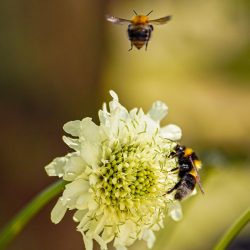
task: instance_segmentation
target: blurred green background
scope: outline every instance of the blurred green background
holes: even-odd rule
[[[41,190],[56,180],[47,177],[43,167],[55,157],[63,155],[69,150],[60,139],[63,134],[62,125],[67,121],[90,116],[97,122],[97,112],[103,101],[109,101],[108,89],[112,89],[118,93],[121,101],[127,108],[143,107],[146,111],[154,100],[162,100],[169,105],[169,114],[162,124],[171,123],[179,124],[183,131],[182,143],[194,148],[200,156],[204,165],[201,176],[205,192],[204,197],[200,193],[187,201],[183,202],[184,220],[177,223],[166,218],[165,229],[159,232],[154,249],[181,250],[210,249],[234,220],[250,205],[250,171],[249,164],[250,136],[250,50],[249,19],[250,2],[246,0],[232,1],[173,0],[137,1],[126,0],[92,1],[30,1],[2,0],[0,4],[0,100],[1,128],[0,161],[1,173],[0,177],[1,189],[0,227],[4,225],[13,215]],[[50,221],[50,212],[55,202],[53,199],[32,221],[7,249],[18,250],[84,249],[81,235],[75,231],[75,226],[70,212],[59,225],[53,225]],[[128,53],[130,46],[126,33],[126,26],[116,26],[106,22],[104,16],[108,14],[130,19],[133,9],[142,14],[155,10],[149,17],[153,19],[171,14],[173,18],[167,25],[156,26],[147,51],[134,49]],[[250,249],[250,225],[241,232],[230,249]],[[147,246],[142,242],[138,242],[129,249],[145,250]]]

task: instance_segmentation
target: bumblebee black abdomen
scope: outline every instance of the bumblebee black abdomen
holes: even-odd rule
[[[128,35],[130,42],[131,40],[132,45],[134,45],[139,49],[146,43],[147,46],[147,43],[150,39],[153,28],[149,25],[145,27],[145,25],[141,26],[128,25]]]
[[[149,40],[151,35],[151,31],[147,29],[135,29],[131,30],[128,30],[128,34],[130,42],[131,41],[147,41]]]
[[[181,200],[189,195],[194,189],[196,185],[196,180],[194,176],[190,174],[186,174],[181,180],[181,181],[178,187],[176,188],[175,199],[180,200]]]

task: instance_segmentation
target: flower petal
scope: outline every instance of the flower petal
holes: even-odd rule
[[[62,202],[61,198],[59,198],[51,213],[51,221],[56,224],[59,223],[64,216],[66,212],[67,208],[67,207],[64,206]]]
[[[120,232],[119,233],[117,237],[115,238],[114,243],[114,247],[117,249],[123,249],[122,247],[128,246],[132,244],[136,239],[136,226],[134,222],[127,220],[124,224],[119,227]],[[126,249],[125,247],[124,249]]]
[[[109,91],[109,92],[111,96],[112,96],[114,100],[119,101],[118,95],[112,90]]]
[[[155,235],[152,230],[145,230],[143,233],[142,239],[146,241],[147,242],[147,246],[148,248],[152,248],[154,244],[156,238]]]
[[[98,166],[98,162],[100,161],[101,150],[100,145],[93,144],[87,141],[83,143],[82,142],[81,149],[81,155],[84,160],[88,165],[94,167],[92,168],[96,168]]]
[[[101,250],[107,250],[108,248],[107,247],[107,243],[103,240],[104,239],[97,234],[94,234],[94,237],[93,237],[97,242],[100,246]]]
[[[102,234],[102,238],[106,241],[105,242],[109,243],[110,242],[114,239],[115,235],[114,229],[111,227],[105,227]]]
[[[181,220],[183,216],[181,206],[179,202],[177,201],[169,205],[169,215],[173,220],[177,221]]]
[[[87,141],[91,143],[100,143],[101,138],[99,130],[99,126],[97,126],[93,121],[92,123],[92,119],[87,117],[88,118],[84,118],[81,122],[81,138],[84,138],[84,141]]]
[[[182,133],[181,129],[177,126],[173,124],[170,124],[160,129],[160,135],[164,138],[175,141],[180,139],[182,135]]]
[[[79,120],[74,120],[76,121],[71,121],[66,123],[63,127],[64,131],[73,136],[79,136],[80,134],[80,130],[81,132],[80,127],[81,121]]]
[[[166,104],[160,101],[155,101],[157,102],[154,102],[151,108],[148,113],[148,114],[151,118],[152,119],[157,122],[159,122],[166,116],[168,112],[168,108]]]
[[[93,242],[92,238],[88,237],[83,233],[82,233],[85,246],[86,250],[93,250]]]
[[[109,120],[110,115],[107,111],[107,106],[105,102],[103,105],[103,110],[99,110],[98,114],[100,122],[100,124],[102,124],[107,126],[107,124]]]
[[[76,151],[79,151],[80,147],[80,144],[79,139],[75,139],[67,137],[68,136],[64,136],[62,137],[64,142],[64,143],[68,145],[68,146]]]
[[[64,169],[65,170],[64,179],[67,181],[72,181],[74,180],[80,175],[84,172],[86,165],[86,164],[81,157],[77,156],[73,157],[71,157],[66,163]]]
[[[77,210],[74,215],[73,218],[74,221],[76,222],[80,222],[85,215],[86,215],[87,211],[88,210]]]
[[[75,204],[76,209],[83,210],[88,208],[88,203],[90,199],[91,195],[88,193],[83,193],[85,194],[81,194],[76,200],[76,206]]]
[[[77,206],[77,201],[82,194],[88,193],[89,185],[88,181],[82,180],[83,179],[78,179],[66,185],[63,193],[62,200],[63,205],[67,206],[70,209],[75,209]],[[89,200],[86,200],[86,205],[88,201]]]
[[[56,158],[50,163],[46,166],[45,165],[45,169],[48,175],[51,176],[55,176],[62,177],[64,174],[64,167],[68,160],[73,154],[71,153],[63,157],[58,157]]]

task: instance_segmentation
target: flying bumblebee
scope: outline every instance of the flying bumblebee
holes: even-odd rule
[[[115,24],[128,24],[128,30],[127,28],[128,37],[131,43],[131,48],[128,50],[131,51],[134,45],[137,49],[141,49],[145,44],[145,50],[147,50],[148,43],[151,37],[151,34],[153,30],[154,29],[152,24],[161,25],[159,24],[164,24],[170,20],[172,16],[166,16],[158,19],[150,20],[149,20],[148,16],[153,12],[151,11],[146,15],[138,15],[134,10],[135,16],[130,20],[129,20],[108,15],[106,17],[107,21],[111,22]]]
[[[201,161],[198,158],[195,152],[190,148],[177,144],[174,150],[170,155],[170,156],[175,157],[177,157],[178,165],[179,166],[175,168],[170,171],[178,171],[179,180],[175,185],[174,187],[170,189],[167,193],[169,194],[176,190],[176,192],[174,198],[177,200],[182,200],[188,196],[192,193],[197,183],[198,183],[200,189],[203,194],[204,192],[200,182],[200,178],[198,172],[202,165]]]

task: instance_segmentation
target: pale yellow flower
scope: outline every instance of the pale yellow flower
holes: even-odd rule
[[[154,231],[159,230],[163,225],[163,218],[167,213],[175,219],[179,219],[181,215],[180,205],[173,198],[172,194],[166,195],[167,191],[177,182],[178,175],[170,170],[177,166],[176,159],[169,156],[176,144],[174,140],[179,140],[181,136],[180,128],[172,124],[160,128],[160,121],[167,115],[167,106],[159,101],[155,102],[147,114],[141,109],[133,109],[129,111],[119,103],[118,97],[114,92],[109,91],[113,99],[109,104],[109,112],[105,103],[99,113],[100,125],[96,125],[90,118],[69,122],[64,125],[64,130],[73,137],[63,137],[64,142],[75,151],[64,156],[54,159],[46,168],[48,175],[61,177],[68,182],[62,195],[55,206],[51,214],[51,218],[54,223],[58,223],[63,217],[67,209],[76,211],[73,219],[78,223],[77,230],[82,233],[84,242],[87,250],[93,250],[93,240],[97,241],[102,249],[107,249],[107,243],[113,241],[114,247],[119,250],[126,249],[138,239],[142,239],[146,241],[149,248],[153,246],[155,239]]]

